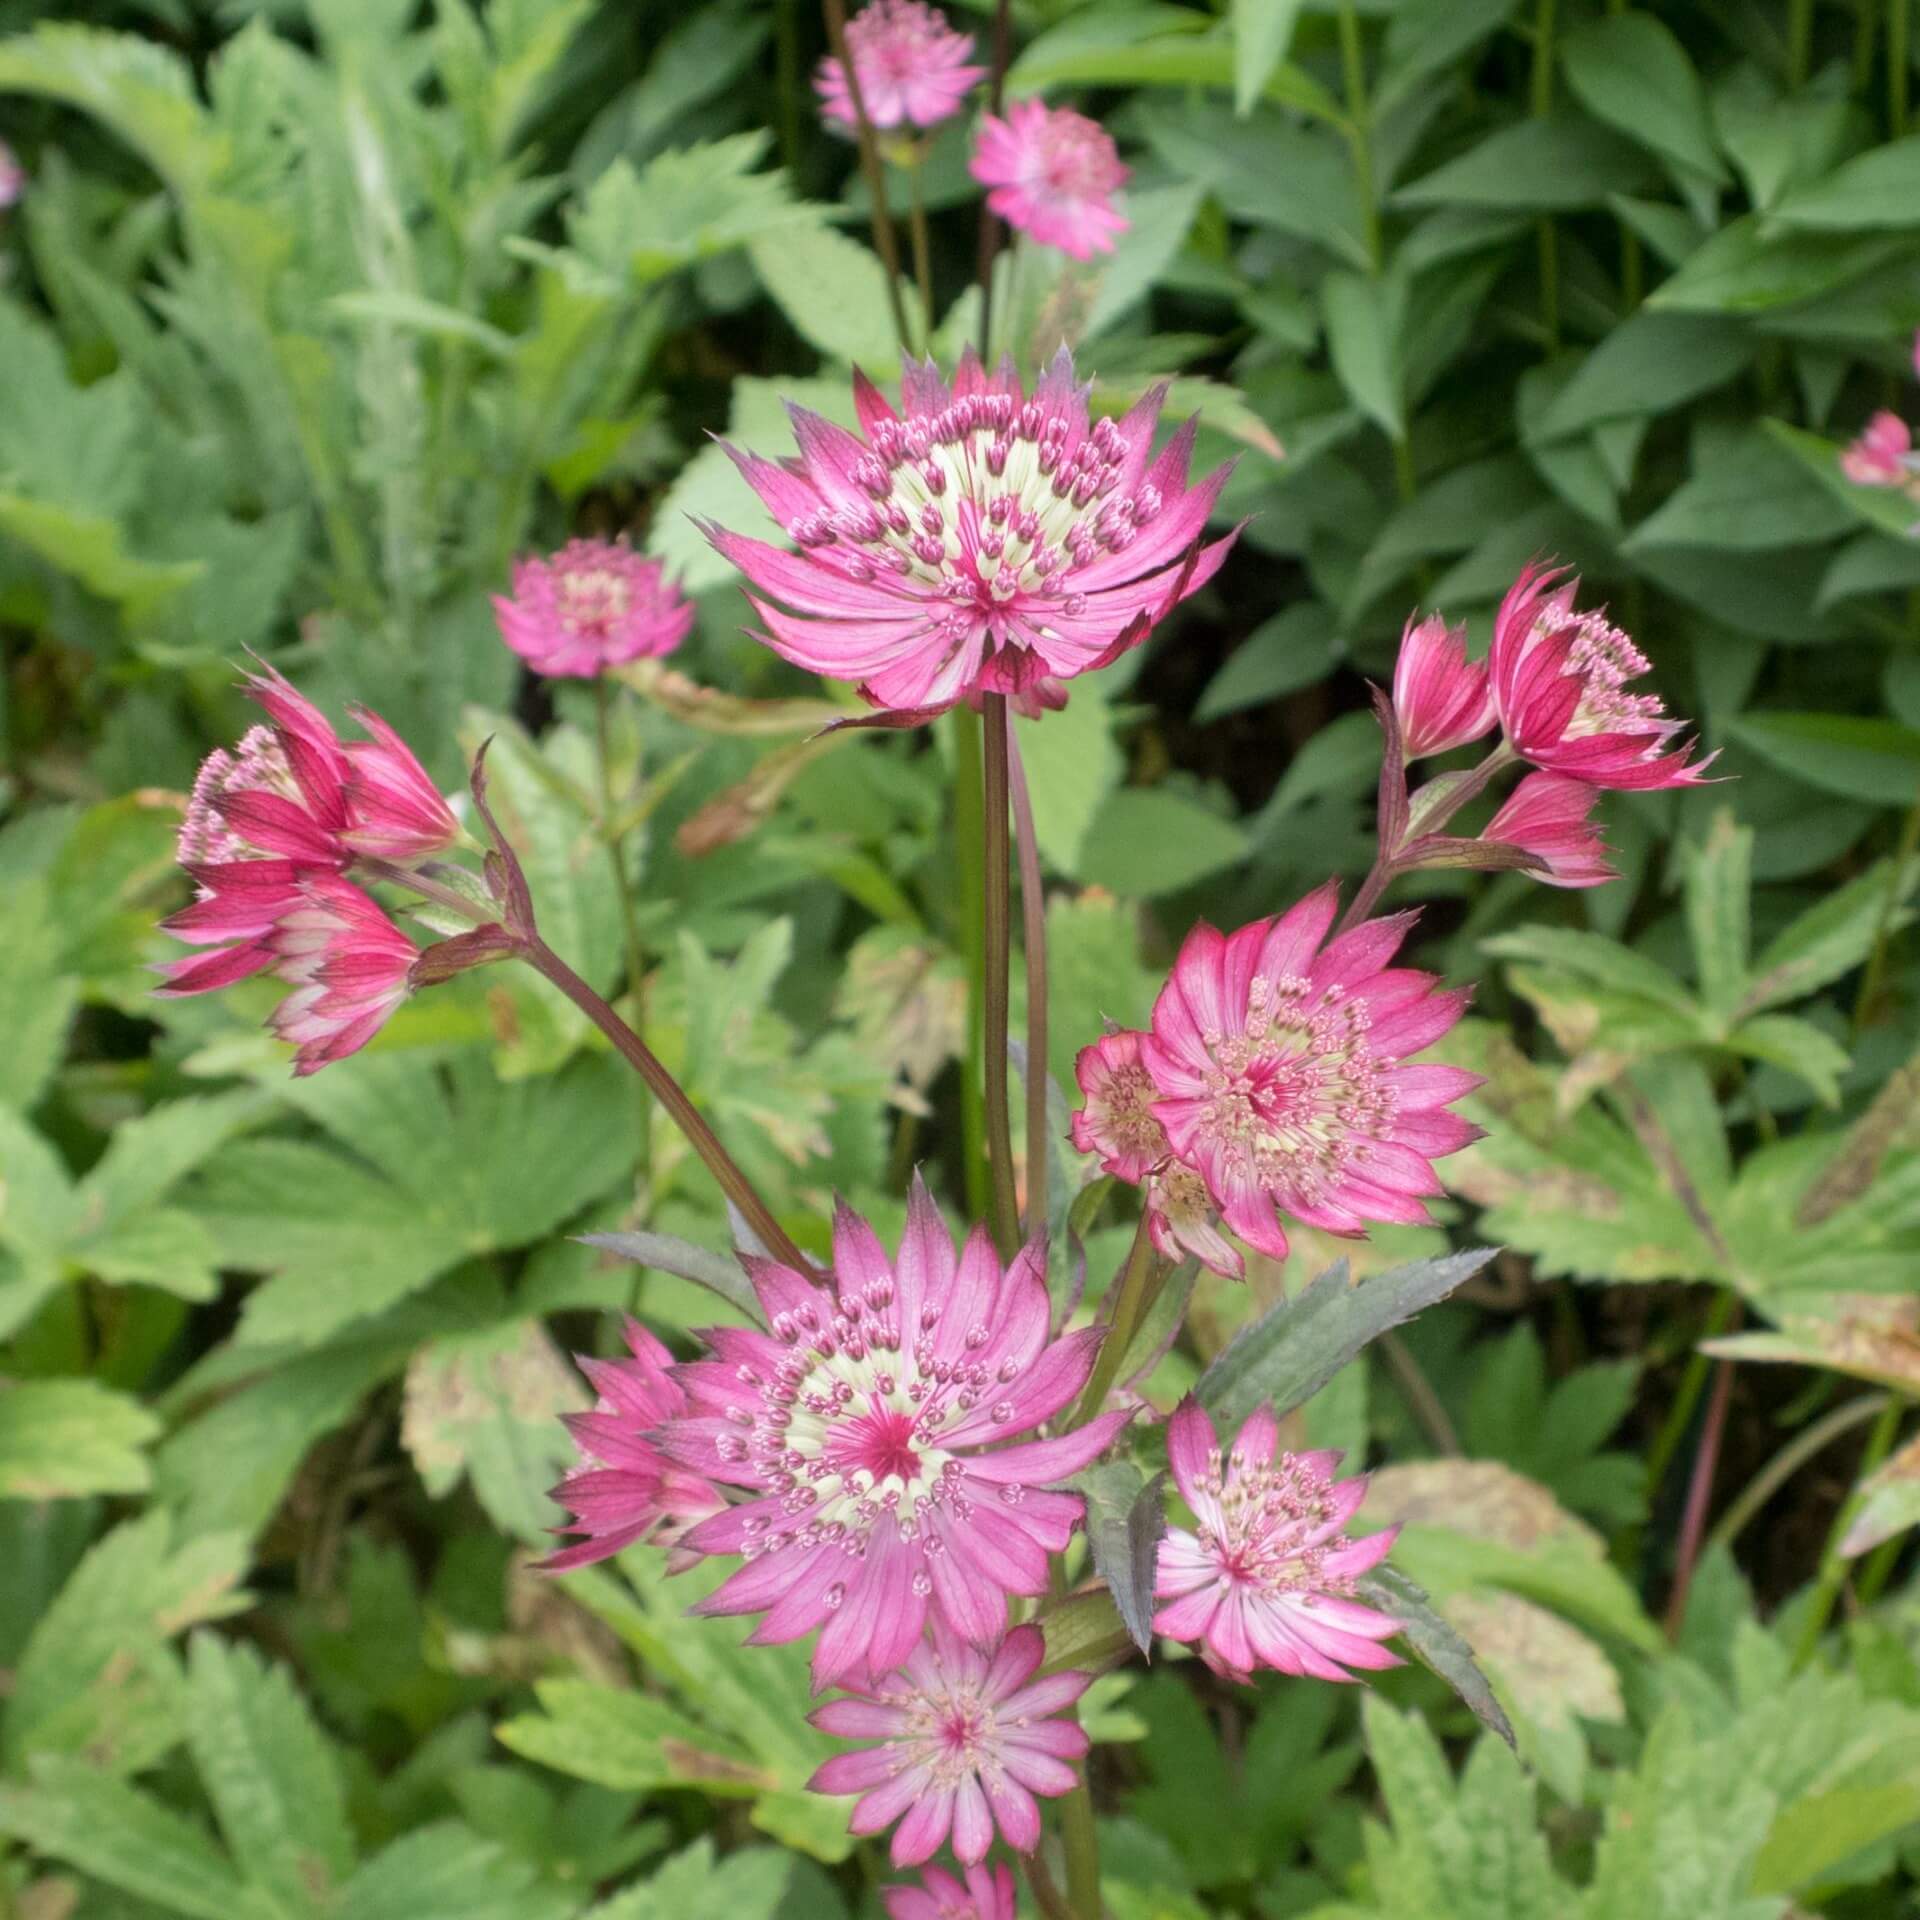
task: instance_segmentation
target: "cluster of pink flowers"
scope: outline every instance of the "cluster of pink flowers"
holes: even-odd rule
[[[868,124],[885,132],[907,127],[924,131],[953,118],[987,69],[970,62],[975,47],[971,37],[954,29],[944,14],[923,0],[872,0],[846,26],[846,41]],[[830,56],[821,62],[815,81],[827,125],[842,131],[853,131],[858,121],[846,70],[840,61]]]
[[[409,992],[418,950],[372,897],[344,876],[360,861],[412,866],[446,849],[460,832],[454,816],[410,749],[376,713],[354,710],[367,740],[343,741],[318,709],[269,668],[248,678],[247,691],[269,718],[244,735],[234,750],[217,749],[197,774],[178,841],[178,859],[196,886],[196,900],[164,923],[168,933],[206,952],[163,966],[166,995],[213,991],[269,969],[293,989],[269,1021],[274,1031],[296,1046],[295,1073],[306,1075],[365,1046]]]
[[[1864,429],[1841,454],[1841,467],[1847,478],[1858,485],[1883,489],[1897,489],[1920,505],[1920,455],[1915,452],[1913,433],[1907,422],[1891,410],[1881,409],[1873,415]],[[1920,373],[1920,331],[1915,333],[1911,355],[1916,373]]]
[[[547,558],[526,557],[514,564],[511,596],[494,596],[495,614],[504,643],[538,673],[551,678],[596,678],[615,667],[672,653],[691,629],[695,611],[666,576],[662,563],[635,553],[626,543],[576,538]]]

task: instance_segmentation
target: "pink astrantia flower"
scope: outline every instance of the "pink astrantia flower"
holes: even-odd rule
[[[1912,435],[1908,425],[1894,412],[1883,410],[1874,413],[1867,426],[1841,454],[1841,464],[1847,478],[1860,486],[1899,487],[1915,477]]]
[[[746,1564],[694,1610],[712,1614],[767,1613],[751,1639],[757,1645],[791,1641],[822,1628],[812,1665],[818,1686],[888,1672],[910,1653],[930,1613],[965,1640],[991,1645],[1004,1629],[1007,1595],[1045,1592],[1048,1554],[1064,1548],[1083,1512],[1079,1496],[1051,1490],[1099,1456],[1128,1416],[1108,1413],[1060,1437],[1002,1445],[1069,1408],[1090,1376],[1101,1334],[1092,1328],[1051,1341],[1048,1288],[1032,1253],[1022,1252],[1004,1272],[985,1228],[975,1229],[958,1255],[937,1207],[916,1179],[898,1257],[889,1259],[870,1227],[843,1207],[835,1217],[830,1284],[763,1260],[744,1262],[772,1332],[716,1328],[705,1335],[714,1357],[673,1369],[689,1410],[658,1427],[654,1440],[672,1462],[751,1496],[688,1530],[683,1543],[701,1554],[744,1556]]]
[[[1077,1151],[1098,1155],[1103,1170],[1142,1189],[1149,1236],[1157,1252],[1173,1261],[1190,1254],[1214,1271],[1234,1278],[1244,1278],[1244,1258],[1218,1230],[1216,1212],[1201,1175],[1174,1160],[1165,1129],[1152,1109],[1158,1094],[1139,1056],[1143,1035],[1125,1028],[1108,1034],[1076,1056],[1076,1075],[1085,1103],[1071,1118],[1071,1139]]]
[[[1715,755],[1689,764],[1690,745],[1667,750],[1684,723],[1666,718],[1658,696],[1626,693],[1625,684],[1648,671],[1650,663],[1628,635],[1595,611],[1574,610],[1579,581],[1564,570],[1530,565],[1519,576],[1497,612],[1489,662],[1495,700],[1509,746],[1534,766],[1606,788],[1647,790],[1697,784]]]
[[[299,881],[300,903],[280,916],[267,940],[280,977],[294,987],[268,1021],[273,1032],[296,1047],[294,1074],[304,1077],[363,1048],[409,994],[411,971],[420,951],[368,895],[336,874],[314,873]]]
[[[987,1652],[938,1627],[910,1652],[903,1666],[857,1697],[832,1701],[810,1716],[812,1725],[835,1735],[877,1740],[880,1744],[834,1757],[819,1768],[808,1785],[818,1793],[862,1795],[849,1818],[853,1833],[869,1836],[898,1822],[890,1850],[896,1868],[922,1864],[950,1837],[956,1858],[969,1867],[982,1862],[997,1832],[1017,1851],[1031,1852],[1042,1831],[1036,1798],[1066,1794],[1077,1781],[1072,1763],[1087,1752],[1089,1738],[1076,1721],[1056,1717],[1080,1698],[1092,1677],[1073,1671],[1034,1681],[1046,1649],[1038,1627],[1017,1627]]]
[[[1140,1057],[1159,1095],[1153,1106],[1177,1158],[1201,1173],[1230,1230],[1276,1260],[1286,1258],[1289,1243],[1279,1213],[1334,1234],[1359,1235],[1369,1222],[1425,1223],[1424,1198],[1442,1190],[1430,1163],[1476,1139],[1478,1131],[1446,1108],[1479,1078],[1452,1066],[1407,1064],[1458,1022],[1469,996],[1439,989],[1432,974],[1387,965],[1416,917],[1410,913],[1364,922],[1322,946],[1337,914],[1337,887],[1330,882],[1278,918],[1256,922],[1227,937],[1202,923],[1190,933],[1156,1002]]]
[[[971,37],[954,29],[944,14],[922,0],[873,0],[847,23],[846,40],[860,86],[861,102],[870,125],[884,131],[906,126],[926,130],[952,117],[987,69],[968,63],[974,47]],[[828,124],[851,132],[858,123],[843,64],[829,56],[821,61],[815,81]]]
[[[890,1920],[1016,1920],[1017,1888],[1011,1868],[1002,1861],[990,1870],[980,1863],[966,1868],[964,1883],[938,1867],[925,1869],[920,1887],[896,1887],[882,1890],[881,1897]]]
[[[746,478],[801,550],[797,554],[709,524],[707,536],[747,577],[768,645],[797,666],[857,685],[866,701],[910,722],[982,691],[1016,696],[1104,665],[1144,638],[1155,622],[1215,574],[1235,536],[1196,546],[1229,469],[1187,486],[1196,423],[1188,421],[1155,459],[1151,443],[1166,388],[1156,386],[1121,421],[1089,419],[1087,393],[1062,347],[1029,397],[1009,361],[990,378],[969,350],[950,387],[931,362],[907,366],[900,413],[860,374],[854,392],[864,440],[801,408],[789,409],[801,457],[779,462],[729,449]]]
[[[513,597],[495,596],[493,603],[503,641],[537,672],[550,677],[595,678],[613,667],[673,652],[691,629],[695,611],[666,577],[662,563],[639,555],[623,542],[575,539],[548,558],[524,558],[513,566]]]
[[[1406,625],[1393,676],[1393,708],[1401,736],[1403,759],[1409,763],[1479,739],[1495,727],[1497,718],[1487,670],[1467,658],[1464,627],[1449,628],[1438,615]]]
[[[1036,98],[1011,103],[1003,118],[989,114],[982,119],[969,167],[974,178],[988,187],[987,204],[992,212],[1034,240],[1083,261],[1114,248],[1114,237],[1131,224],[1112,204],[1112,197],[1130,177],[1111,136],[1095,122],[1069,108],[1049,108]]]
[[[1357,1677],[1348,1669],[1379,1670],[1401,1663],[1378,1643],[1400,1631],[1397,1620],[1352,1598],[1355,1581],[1387,1556],[1397,1528],[1352,1541],[1341,1532],[1365,1495],[1365,1477],[1334,1481],[1339,1452],[1276,1453],[1278,1426],[1270,1407],[1250,1414],[1224,1459],[1208,1414],[1190,1396],[1175,1413],[1168,1427],[1169,1462],[1181,1495],[1195,1516],[1196,1531],[1170,1526],[1159,1548],[1154,1631],[1196,1646],[1206,1664],[1225,1677],[1245,1684],[1258,1667],[1341,1682]]]
[[[578,1363],[598,1393],[594,1410],[564,1416],[583,1461],[553,1490],[552,1497],[573,1515],[573,1523],[554,1531],[585,1536],[540,1563],[543,1571],[558,1573],[602,1560],[645,1538],[671,1548],[686,1526],[722,1509],[726,1499],[707,1479],[667,1462],[648,1436],[652,1429],[685,1411],[685,1399],[671,1375],[672,1354],[656,1337],[630,1316],[623,1327],[630,1358],[607,1360],[578,1355]]]
[[[1517,846],[1547,861],[1546,871],[1534,870],[1530,876],[1548,885],[1566,888],[1584,888],[1599,885],[1618,876],[1606,862],[1607,846],[1591,816],[1600,796],[1595,788],[1560,775],[1537,772],[1526,775],[1479,836],[1484,840]]]
[[[351,820],[342,837],[355,853],[403,864],[424,860],[447,849],[459,835],[459,826],[447,802],[410,749],[390,725],[370,709],[352,707],[353,718],[372,738],[345,743],[347,799]]]

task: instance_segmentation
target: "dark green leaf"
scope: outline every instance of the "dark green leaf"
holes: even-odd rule
[[[1105,1581],[1128,1634],[1142,1653],[1151,1655],[1154,1584],[1159,1544],[1166,1528],[1164,1471],[1148,1478],[1127,1461],[1115,1461],[1091,1468],[1074,1482],[1086,1498],[1086,1525],[1095,1568]]]
[[[1423,1589],[1385,1562],[1358,1582],[1359,1598],[1398,1619],[1407,1642],[1423,1665],[1447,1683],[1482,1723],[1512,1747],[1516,1744],[1513,1728],[1465,1639],[1435,1610]]]

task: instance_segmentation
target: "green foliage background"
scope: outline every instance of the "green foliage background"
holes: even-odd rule
[[[470,977],[411,1003],[368,1055],[298,1084],[258,1025],[273,990],[155,1003],[179,798],[201,753],[243,725],[234,663],[256,648],[325,700],[376,706],[454,783],[480,738],[552,943],[603,989],[623,968],[588,700],[524,688],[488,612],[514,554],[584,531],[631,530],[700,596],[697,636],[617,716],[653,1039],[804,1244],[819,1248],[833,1192],[892,1226],[916,1156],[955,1199],[961,972],[946,737],[811,736],[837,708],[742,636],[739,592],[687,516],[761,522],[709,429],[783,451],[783,397],[850,418],[849,363],[887,380],[900,359],[848,149],[817,130],[806,80],[821,24],[798,0],[599,5],[592,0],[154,0],[73,19],[14,0],[0,8],[0,126],[31,178],[0,230],[0,725],[0,1914],[216,1920],[834,1920],[879,1909],[839,1803],[813,1798],[804,1659],[682,1615],[700,1576],[667,1583],[642,1555],[550,1585],[527,1573],[583,1390],[564,1360],[633,1308],[672,1338],[726,1311],[689,1282],[598,1255],[575,1236],[642,1225],[723,1248],[729,1233],[702,1175],[568,1005],[531,977]],[[1137,1023],[1185,926],[1250,919],[1366,862],[1376,741],[1364,697],[1415,604],[1475,625],[1533,554],[1571,559],[1637,636],[1736,784],[1606,803],[1622,881],[1550,897],[1521,877],[1430,876],[1424,958],[1480,988],[1457,1053],[1490,1075],[1444,1232],[1382,1234],[1361,1271],[1477,1237],[1508,1247],[1495,1273],[1314,1396],[1301,1431],[1379,1467],[1369,1515],[1408,1523],[1396,1560],[1475,1643],[1520,1735],[1516,1760],[1417,1670],[1357,1697],[1287,1681],[1233,1699],[1175,1659],[1105,1678],[1088,1698],[1115,1920],[1384,1915],[1406,1920],[1894,1920],[1920,1895],[1920,1609],[1909,1586],[1920,1454],[1898,1446],[1920,1379],[1920,1077],[1910,899],[1920,818],[1920,554],[1910,502],[1845,483],[1835,453],[1877,407],[1911,408],[1920,265],[1913,0],[1367,0],[1357,5],[1022,3],[1009,85],[1097,110],[1133,164],[1129,234],[1093,269],[1003,261],[999,304],[1028,359],[1068,336],[1110,410],[1162,375],[1234,473],[1221,515],[1254,517],[1221,580],[1023,740],[1050,882],[1056,1079],[1106,1016]],[[929,156],[934,352],[948,359],[976,328],[972,199],[959,126]],[[1328,1262],[1309,1234],[1288,1271],[1202,1287],[1149,1392],[1168,1406],[1247,1315]],[[1731,1406],[1691,1592],[1668,1602],[1704,1404]],[[1129,1229],[1064,1167],[1096,1296]]]

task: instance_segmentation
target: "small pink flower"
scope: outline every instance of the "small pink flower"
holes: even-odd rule
[[[294,988],[268,1022],[276,1035],[296,1046],[295,1076],[306,1076],[363,1048],[410,992],[410,973],[420,951],[367,894],[336,875],[316,873],[300,881],[301,903],[280,917],[267,942],[274,953],[278,975]]]
[[[645,1538],[670,1547],[687,1525],[724,1508],[724,1496],[709,1482],[666,1461],[648,1436],[654,1427],[685,1412],[685,1398],[671,1376],[672,1354],[657,1338],[629,1316],[623,1329],[631,1358],[608,1360],[579,1355],[578,1363],[598,1393],[593,1411],[564,1416],[584,1462],[555,1487],[552,1497],[575,1516],[572,1524],[554,1531],[585,1536],[539,1564],[544,1571],[558,1573],[602,1560]]]
[[[967,63],[975,47],[971,37],[954,29],[943,13],[923,0],[873,0],[846,24],[846,43],[859,80],[861,99],[870,125],[884,131],[900,127],[931,128],[954,116],[987,69]],[[829,125],[851,131],[858,125],[845,71],[838,59],[823,58],[814,81]]]
[[[1258,921],[1227,937],[1202,923],[1189,935],[1155,1004],[1151,1033],[1141,1039],[1141,1059],[1159,1095],[1153,1106],[1177,1159],[1200,1172],[1228,1227],[1244,1241],[1279,1260],[1289,1246],[1279,1213],[1334,1234],[1360,1235],[1369,1222],[1426,1223],[1424,1198],[1442,1190],[1430,1163],[1477,1138],[1476,1129],[1445,1109],[1479,1079],[1452,1066],[1407,1064],[1458,1022],[1469,996],[1438,989],[1434,975],[1387,965],[1416,917],[1411,912],[1362,923],[1322,946],[1337,913],[1337,887],[1329,882],[1279,918]]]
[[[1196,1518],[1197,1531],[1169,1527],[1159,1550],[1154,1627],[1163,1636],[1195,1644],[1206,1664],[1225,1677],[1246,1684],[1257,1667],[1341,1682],[1357,1677],[1347,1669],[1378,1670],[1401,1664],[1378,1643],[1401,1630],[1393,1617],[1353,1600],[1354,1582],[1387,1556],[1397,1528],[1352,1541],[1341,1532],[1365,1495],[1365,1477],[1334,1481],[1339,1452],[1276,1453],[1278,1427],[1270,1407],[1248,1417],[1224,1461],[1209,1415],[1189,1396],[1168,1423],[1169,1462],[1180,1493]]]
[[[1115,236],[1131,224],[1112,204],[1112,197],[1130,177],[1111,136],[1095,122],[1069,108],[1049,108],[1036,98],[1012,103],[1003,118],[988,114],[981,123],[970,165],[972,176],[990,189],[986,201],[991,211],[1038,243],[1060,249],[1078,261],[1112,250]]]
[[[1483,840],[1517,846],[1547,861],[1547,869],[1530,875],[1544,884],[1565,888],[1584,888],[1600,885],[1618,876],[1605,859],[1608,850],[1591,816],[1599,797],[1597,789],[1560,775],[1534,772],[1525,776],[1480,835]]]
[[[12,207],[23,198],[27,187],[27,175],[14,152],[5,142],[0,141],[0,212]]]
[[[964,1884],[940,1868],[926,1868],[920,1887],[896,1887],[882,1890],[881,1897],[890,1920],[1016,1920],[1017,1888],[1012,1869],[1003,1862],[990,1869],[978,1864],[966,1868]]]
[[[744,475],[801,550],[796,554],[710,524],[707,537],[745,574],[770,647],[811,672],[856,683],[866,701],[907,724],[987,691],[1053,703],[1063,692],[1047,686],[1110,663],[1216,572],[1235,536],[1197,546],[1229,468],[1189,488],[1186,476],[1196,428],[1189,420],[1155,459],[1152,439],[1166,389],[1156,386],[1121,420],[1090,421],[1087,394],[1062,347],[1029,397],[1008,361],[990,378],[969,349],[950,387],[931,363],[908,365],[899,413],[859,374],[854,396],[864,439],[802,409],[790,408],[800,459],[780,462],[729,449]]]
[[[1129,1416],[1107,1413],[1060,1437],[1003,1445],[1069,1409],[1090,1375],[1102,1334],[1093,1328],[1050,1340],[1050,1303],[1042,1272],[1028,1251],[1003,1270],[985,1228],[976,1228],[958,1255],[937,1207],[916,1180],[898,1257],[889,1259],[870,1227],[843,1207],[836,1216],[830,1284],[763,1260],[744,1262],[772,1332],[718,1328],[705,1334],[714,1357],[673,1369],[689,1410],[663,1422],[651,1437],[669,1461],[750,1496],[688,1530],[683,1544],[699,1554],[743,1556],[746,1564],[694,1610],[705,1614],[767,1613],[751,1640],[779,1644],[822,1628],[812,1665],[817,1686],[889,1672],[916,1646],[929,1615],[973,1644],[992,1645],[1005,1628],[1007,1595],[1045,1592],[1048,1555],[1064,1548],[1083,1512],[1080,1496],[1052,1490],[1101,1454]]]
[[[936,1625],[932,1637],[913,1647],[903,1666],[857,1697],[832,1701],[810,1716],[812,1725],[835,1735],[878,1740],[879,1744],[832,1758],[819,1768],[808,1785],[822,1794],[861,1794],[849,1821],[854,1834],[870,1835],[899,1822],[890,1856],[896,1868],[920,1865],[948,1839],[963,1865],[978,1866],[998,1833],[1016,1851],[1031,1852],[1042,1835],[1037,1798],[1064,1795],[1077,1783],[1072,1762],[1086,1754],[1089,1739],[1077,1722],[1058,1717],[1086,1691],[1091,1676],[1073,1671],[1034,1681],[1045,1652],[1040,1629],[1025,1624],[985,1652]]]
[[[349,709],[357,723],[372,737],[365,742],[346,742],[348,807],[352,818],[343,838],[356,853],[405,865],[434,856],[458,839],[460,828],[447,802],[405,742],[378,714],[358,706]]]
[[[1912,434],[1906,422],[1889,410],[1876,412],[1860,435],[1841,453],[1841,465],[1846,477],[1857,485],[1883,487],[1901,486],[1914,477]]]
[[[1152,1108],[1159,1095],[1140,1059],[1142,1034],[1121,1028],[1079,1052],[1075,1075],[1086,1103],[1071,1119],[1071,1139],[1077,1151],[1098,1155],[1104,1171],[1142,1188],[1149,1238],[1163,1258],[1175,1261],[1190,1254],[1214,1271],[1235,1278],[1244,1278],[1244,1258],[1218,1231],[1216,1212],[1201,1175],[1174,1160],[1166,1132]]]
[[[1449,628],[1438,615],[1406,625],[1393,676],[1393,707],[1401,735],[1403,759],[1408,763],[1455,748],[1486,735],[1498,722],[1486,668],[1467,659],[1464,627]]]
[[[623,542],[575,539],[548,558],[525,558],[514,564],[512,597],[495,596],[493,603],[502,637],[535,671],[549,677],[595,678],[613,667],[673,652],[691,629],[695,611],[665,577],[663,564],[635,553]]]
[[[1650,664],[1628,635],[1594,611],[1575,612],[1578,578],[1533,564],[1523,571],[1497,610],[1489,663],[1496,703],[1509,746],[1536,767],[1606,788],[1644,790],[1698,784],[1714,756],[1689,764],[1689,745],[1666,751],[1684,723],[1666,718],[1658,696],[1627,694],[1626,683],[1649,671]]]

